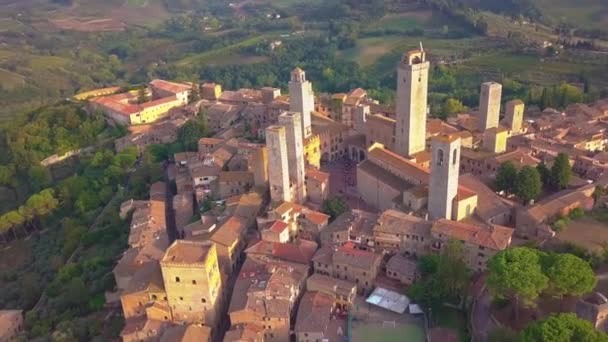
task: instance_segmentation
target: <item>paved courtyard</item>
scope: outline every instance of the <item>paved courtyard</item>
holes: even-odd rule
[[[349,159],[345,158],[330,163],[324,164],[321,168],[321,170],[330,174],[330,198],[335,196],[344,198],[352,209],[359,209],[371,212],[377,212],[376,209],[366,204],[359,196],[356,189],[357,186],[356,173],[357,164]]]

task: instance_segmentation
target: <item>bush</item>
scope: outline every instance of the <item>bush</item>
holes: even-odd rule
[[[558,233],[566,229],[568,225],[568,224],[565,219],[559,219],[555,221],[551,226],[554,231]]]
[[[583,209],[579,207],[578,207],[574,209],[573,209],[569,212],[568,217],[573,220],[579,219],[584,217],[585,215],[585,213]]]

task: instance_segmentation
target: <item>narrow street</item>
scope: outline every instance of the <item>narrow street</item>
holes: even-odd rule
[[[173,199],[174,195],[173,190],[171,186],[171,182],[168,171],[169,169],[169,164],[163,165],[164,171],[164,181],[166,185],[166,203],[165,207],[166,213],[166,225],[167,233],[169,240],[169,244],[173,243],[177,239],[178,235],[177,229],[175,221],[175,213],[173,207]]]

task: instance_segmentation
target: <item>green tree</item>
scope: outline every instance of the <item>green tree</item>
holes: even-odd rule
[[[539,173],[541,177],[541,182],[542,182],[544,186],[549,186],[551,183],[551,172],[550,170],[542,160],[541,163],[538,164],[536,168]]]
[[[139,88],[137,94],[137,103],[140,104],[150,101],[147,93],[147,88],[145,84],[142,84]]]
[[[418,261],[417,266],[418,271],[422,277],[426,277],[437,273],[439,267],[440,257],[438,254],[431,254],[420,257]]]
[[[517,176],[516,193],[519,198],[526,203],[527,203],[538,198],[542,191],[542,184],[540,175],[536,168],[529,166],[524,166],[520,171]]]
[[[470,277],[470,271],[466,265],[464,247],[463,243],[457,240],[451,239],[443,248],[440,256],[436,275],[440,283],[443,283],[446,287],[448,294],[454,297],[462,295],[469,283]]]
[[[497,190],[506,192],[511,194],[516,193],[517,187],[518,176],[518,172],[515,166],[512,162],[508,161],[501,164],[497,170],[495,182],[495,186]]]
[[[200,116],[197,118],[186,122],[183,126],[178,129],[178,140],[187,151],[196,151],[198,148],[198,142],[201,138],[206,137],[208,133],[204,117],[202,119]]]
[[[460,100],[452,98],[448,98],[443,102],[442,107],[442,112],[446,117],[450,115],[464,112],[468,109],[467,108]]]
[[[597,282],[595,275],[589,263],[574,255],[569,253],[561,254],[553,253],[545,256],[545,268],[544,272],[549,279],[549,285],[548,292],[555,296],[562,297],[565,295],[576,296],[581,296],[590,292],[593,290]]]
[[[189,103],[194,103],[200,100],[200,86],[198,81],[196,80],[195,79],[192,83],[192,87],[189,99]]]
[[[604,333],[596,331],[593,325],[589,322],[579,318],[573,313],[558,313],[550,316],[546,319],[532,323],[522,332],[521,339],[522,342],[560,342],[583,341],[605,342],[608,341],[608,336]]]
[[[333,221],[339,216],[344,213],[349,209],[347,203],[340,197],[329,198],[329,199],[325,200],[322,206],[322,212],[330,216],[330,220]]]
[[[525,247],[517,247],[504,250],[498,253],[491,258],[488,263],[488,268],[489,274],[486,282],[488,286],[497,298],[508,298],[514,300],[514,306],[513,307],[516,320],[519,315],[519,308],[520,304],[526,306],[534,306],[536,299],[542,291],[546,289],[549,283],[549,279],[543,272],[541,265],[541,256],[539,251]]]
[[[559,153],[555,160],[553,165],[551,169],[551,174],[552,186],[557,190],[565,189],[568,186],[572,172],[571,166],[567,155],[563,153]]]

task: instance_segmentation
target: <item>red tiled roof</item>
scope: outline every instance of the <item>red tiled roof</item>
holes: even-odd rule
[[[307,240],[300,240],[299,243],[280,243],[264,241],[261,241],[247,249],[245,253],[260,254],[270,256],[287,261],[295,262],[308,265],[317,249],[317,243]]]
[[[495,225],[490,228],[486,228],[476,225],[453,221],[452,220],[440,219],[433,225],[432,232],[437,234],[441,234],[460,240],[495,250],[503,250],[509,246],[514,230],[509,228]]]
[[[283,221],[279,220],[276,220],[268,229],[276,233],[280,233],[287,229],[288,225],[288,224]]]
[[[157,79],[152,81],[151,80],[150,85],[155,88],[156,88],[175,94],[191,90],[192,86],[180,83],[171,82],[163,80]]]

